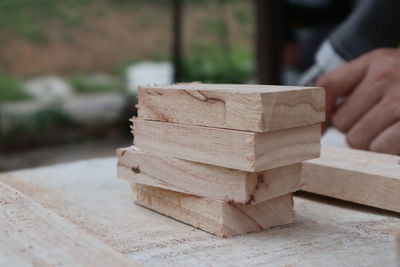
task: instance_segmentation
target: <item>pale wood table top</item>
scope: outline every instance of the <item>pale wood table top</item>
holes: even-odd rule
[[[283,266],[287,265],[300,266],[363,266],[367,265],[400,266],[400,218],[398,214],[312,195],[303,195],[295,197],[295,208],[297,215],[297,223],[287,226],[274,228],[266,231],[227,239],[218,238],[169,218],[135,205],[131,201],[131,190],[128,182],[116,179],[116,158],[103,158],[12,172],[0,176],[0,180],[25,194],[48,209],[59,215],[65,220],[74,224],[105,244],[143,266],[177,265],[206,266]],[[4,236],[4,230],[0,228],[0,236]],[[0,263],[2,253],[0,241]]]

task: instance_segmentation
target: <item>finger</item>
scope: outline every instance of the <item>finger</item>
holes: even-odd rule
[[[325,86],[333,89],[334,90],[329,90],[332,96],[339,97],[347,95],[351,89],[357,86],[364,77],[367,71],[370,59],[371,58],[366,55],[338,67],[327,73],[321,76],[316,82],[316,86]]]
[[[347,133],[363,116],[365,114],[381,100],[383,93],[382,86],[384,85],[380,82],[372,82],[371,79],[366,78],[361,82],[353,92],[339,108],[333,116],[332,121],[333,125],[339,130],[344,133]]]
[[[363,118],[354,125],[351,129],[346,136],[347,142],[349,146],[358,149],[362,149],[367,150],[374,139],[375,138],[388,127],[394,123],[399,118],[398,109],[394,109],[389,107],[385,100],[381,100],[381,101],[362,117]]]
[[[396,122],[396,123],[389,127],[374,139],[369,148],[371,151],[391,154],[400,155],[400,121]]]
[[[362,81],[367,71],[368,65],[369,60],[370,61],[369,56],[363,56],[337,68],[321,76],[316,82],[316,86],[323,87],[326,89],[326,109],[327,121],[329,122],[332,114],[334,110],[337,98],[346,96],[350,94],[352,90]]]

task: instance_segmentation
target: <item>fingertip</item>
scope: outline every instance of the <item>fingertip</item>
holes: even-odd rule
[[[346,141],[347,143],[351,148],[363,150],[367,150],[369,147],[367,142],[365,138],[362,134],[355,132],[350,131],[346,136]]]
[[[369,150],[375,152],[380,153],[384,153],[398,155],[400,154],[400,122],[398,122],[387,129],[376,138],[373,140],[369,146]]]
[[[325,86],[326,87],[323,82],[324,80],[324,76],[327,74],[323,74],[319,76],[316,81],[315,84],[317,87],[324,87],[325,89],[326,90]]]
[[[370,151],[378,153],[385,153],[386,150],[384,145],[380,144],[382,143],[378,141],[374,141],[370,144],[369,149]]]
[[[325,91],[326,96],[329,92],[331,90],[336,87],[337,83],[336,79],[335,79],[331,76],[334,76],[332,72],[328,72],[320,76],[319,77],[316,81],[315,85],[319,87],[323,87],[325,90]]]
[[[339,113],[340,114],[335,114],[332,119],[332,125],[341,132],[343,133],[347,133],[349,131],[350,127],[350,126],[344,116],[343,116]]]
[[[389,138],[386,137],[388,136],[380,134],[382,135],[378,136],[375,140],[373,140],[369,146],[369,150],[373,152],[382,153],[389,153],[390,149],[390,142]]]

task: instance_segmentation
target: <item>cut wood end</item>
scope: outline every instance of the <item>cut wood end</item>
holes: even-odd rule
[[[288,224],[294,222],[294,215],[292,201],[292,197],[290,194],[265,201],[253,206],[248,206],[204,198],[154,187],[137,184],[133,187],[136,195],[134,198],[135,203],[180,221],[201,229],[212,234],[222,237],[229,237],[243,234],[251,232],[255,232],[275,226]]]
[[[114,151],[116,151],[116,155],[118,159],[119,158],[123,157],[126,152],[127,152],[127,148],[118,148]]]

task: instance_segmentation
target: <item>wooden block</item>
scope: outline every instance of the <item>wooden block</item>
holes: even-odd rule
[[[400,157],[358,150],[323,146],[321,152],[321,158],[308,161],[303,164],[302,182],[304,183],[302,190],[354,202],[384,209],[393,211],[400,212]]]
[[[291,194],[286,195],[249,206],[209,199],[149,186],[137,184],[133,185],[135,203],[163,214],[218,236],[227,237],[244,234],[245,233],[259,231],[270,227],[292,223],[294,222],[293,200]]]
[[[2,182],[0,182],[0,258],[1,266],[137,266],[131,261],[79,228],[10,187]]]
[[[320,139],[321,133],[319,124],[271,132],[258,133],[214,128],[161,122],[138,120],[140,119],[134,119],[134,143],[137,148],[141,150],[193,161],[203,163],[219,166],[253,172],[260,171],[292,164],[318,157],[320,152]]]
[[[118,162],[118,177],[133,182],[137,183],[195,195],[208,198],[234,202],[244,204],[254,204],[299,190],[301,177],[301,163],[281,167],[268,170],[261,172],[248,172],[189,161],[140,151],[133,147],[128,148],[122,148],[117,150]]]
[[[216,84],[189,83],[161,86],[145,86],[139,87],[138,94],[139,101],[138,108],[138,116],[142,119],[223,128],[260,132],[290,128],[319,123],[325,120],[325,92],[323,88],[260,85]]]

